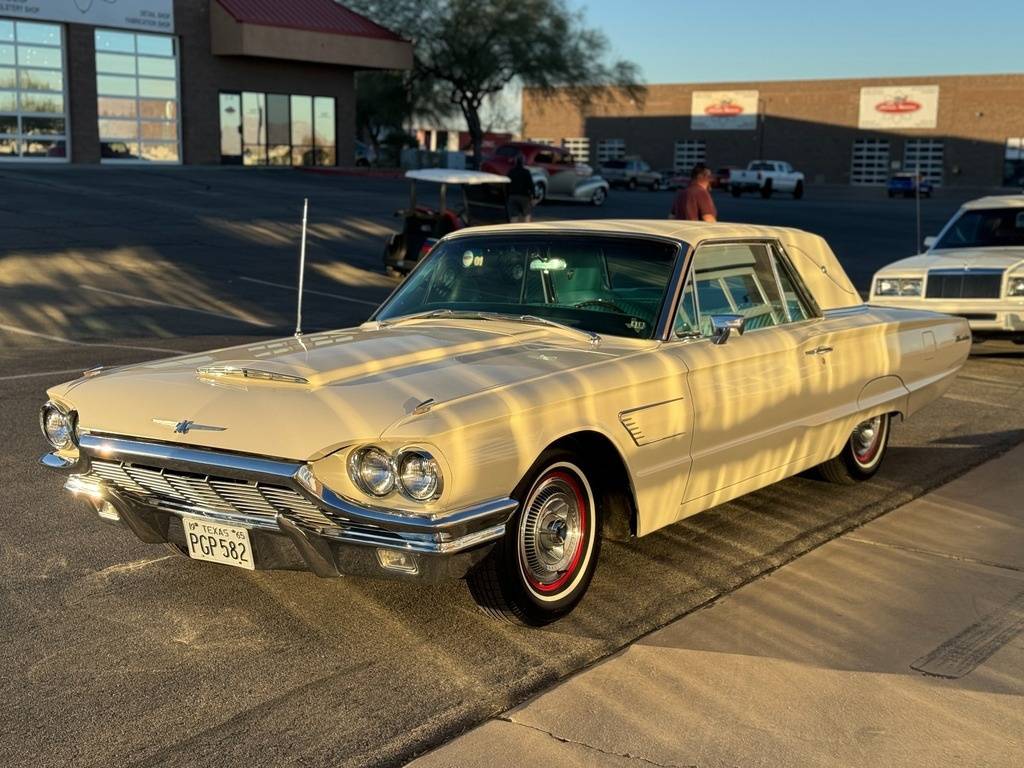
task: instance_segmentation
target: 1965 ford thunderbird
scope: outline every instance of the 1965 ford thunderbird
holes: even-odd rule
[[[447,236],[362,326],[110,369],[98,369],[49,390],[40,425],[53,448],[42,463],[69,473],[64,487],[87,500],[100,518],[125,526],[145,542],[164,542],[192,558],[251,569],[305,568],[321,576],[356,574],[422,580],[465,577],[475,599],[490,614],[532,624],[551,622],[578,604],[594,573],[602,537],[639,536],[815,466],[825,480],[847,484],[873,476],[884,457],[893,416],[908,417],[944,391],[969,353],[971,335],[965,320],[929,312],[864,305],[824,240],[793,229],[667,221],[592,221],[475,228]]]

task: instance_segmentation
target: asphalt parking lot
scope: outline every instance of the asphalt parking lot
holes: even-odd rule
[[[395,284],[380,272],[381,242],[406,194],[402,181],[239,169],[120,170],[67,168],[0,172],[0,403],[4,445],[0,451],[0,737],[8,765],[398,765],[637,638],[1024,441],[1024,347],[981,345],[947,395],[911,421],[894,427],[892,453],[874,481],[842,491],[802,476],[702,514],[629,545],[607,544],[588,598],[569,619],[541,632],[495,624],[478,612],[461,583],[422,588],[358,579],[323,581],[305,573],[244,571],[187,561],[108,526],[60,491],[60,479],[35,465],[44,448],[35,417],[46,388],[96,364],[118,364],[289,333],[292,327],[300,209],[304,195],[311,199],[306,328],[338,327],[362,321]],[[888,200],[878,191],[809,188],[805,200],[717,197],[723,219],[799,226],[825,235],[861,289],[877,266],[912,252],[915,239],[914,201]],[[562,204],[542,207],[541,218],[664,217],[670,194],[616,192],[602,210]],[[963,198],[946,193],[924,203],[924,234],[934,233]]]

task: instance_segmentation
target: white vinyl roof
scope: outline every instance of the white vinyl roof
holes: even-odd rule
[[[490,173],[478,171],[436,168],[409,170],[404,176],[409,179],[442,184],[474,185],[489,184],[506,184],[510,181],[508,177]]]
[[[1004,195],[984,197],[969,201],[963,204],[962,208],[967,209],[1011,208],[1019,207],[1024,208],[1024,194],[1016,195]]]

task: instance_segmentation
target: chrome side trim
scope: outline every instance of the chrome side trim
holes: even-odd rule
[[[828,309],[823,312],[824,318],[834,318],[870,312],[871,306],[867,304],[854,305],[856,306]]]

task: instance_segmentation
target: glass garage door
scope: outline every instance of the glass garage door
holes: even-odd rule
[[[935,186],[940,186],[943,181],[944,142],[940,140],[928,139],[907,139],[904,148],[903,171],[909,171],[920,170],[925,180],[929,181]]]
[[[610,160],[621,159],[625,156],[625,141],[622,139],[604,139],[597,142],[597,160],[600,165]]]
[[[706,142],[703,140],[681,140],[674,143],[674,170],[689,172],[696,163],[701,163],[706,162]]]
[[[590,142],[588,137],[577,137],[575,138],[566,138],[562,140],[562,146],[572,154],[575,160],[584,163],[588,163],[590,159]]]
[[[66,161],[67,147],[63,35],[61,25],[25,22],[0,19],[0,161],[20,159]]]
[[[890,154],[890,145],[888,139],[856,139],[853,144],[850,177],[850,184],[855,185],[882,185],[886,183],[889,174]]]

